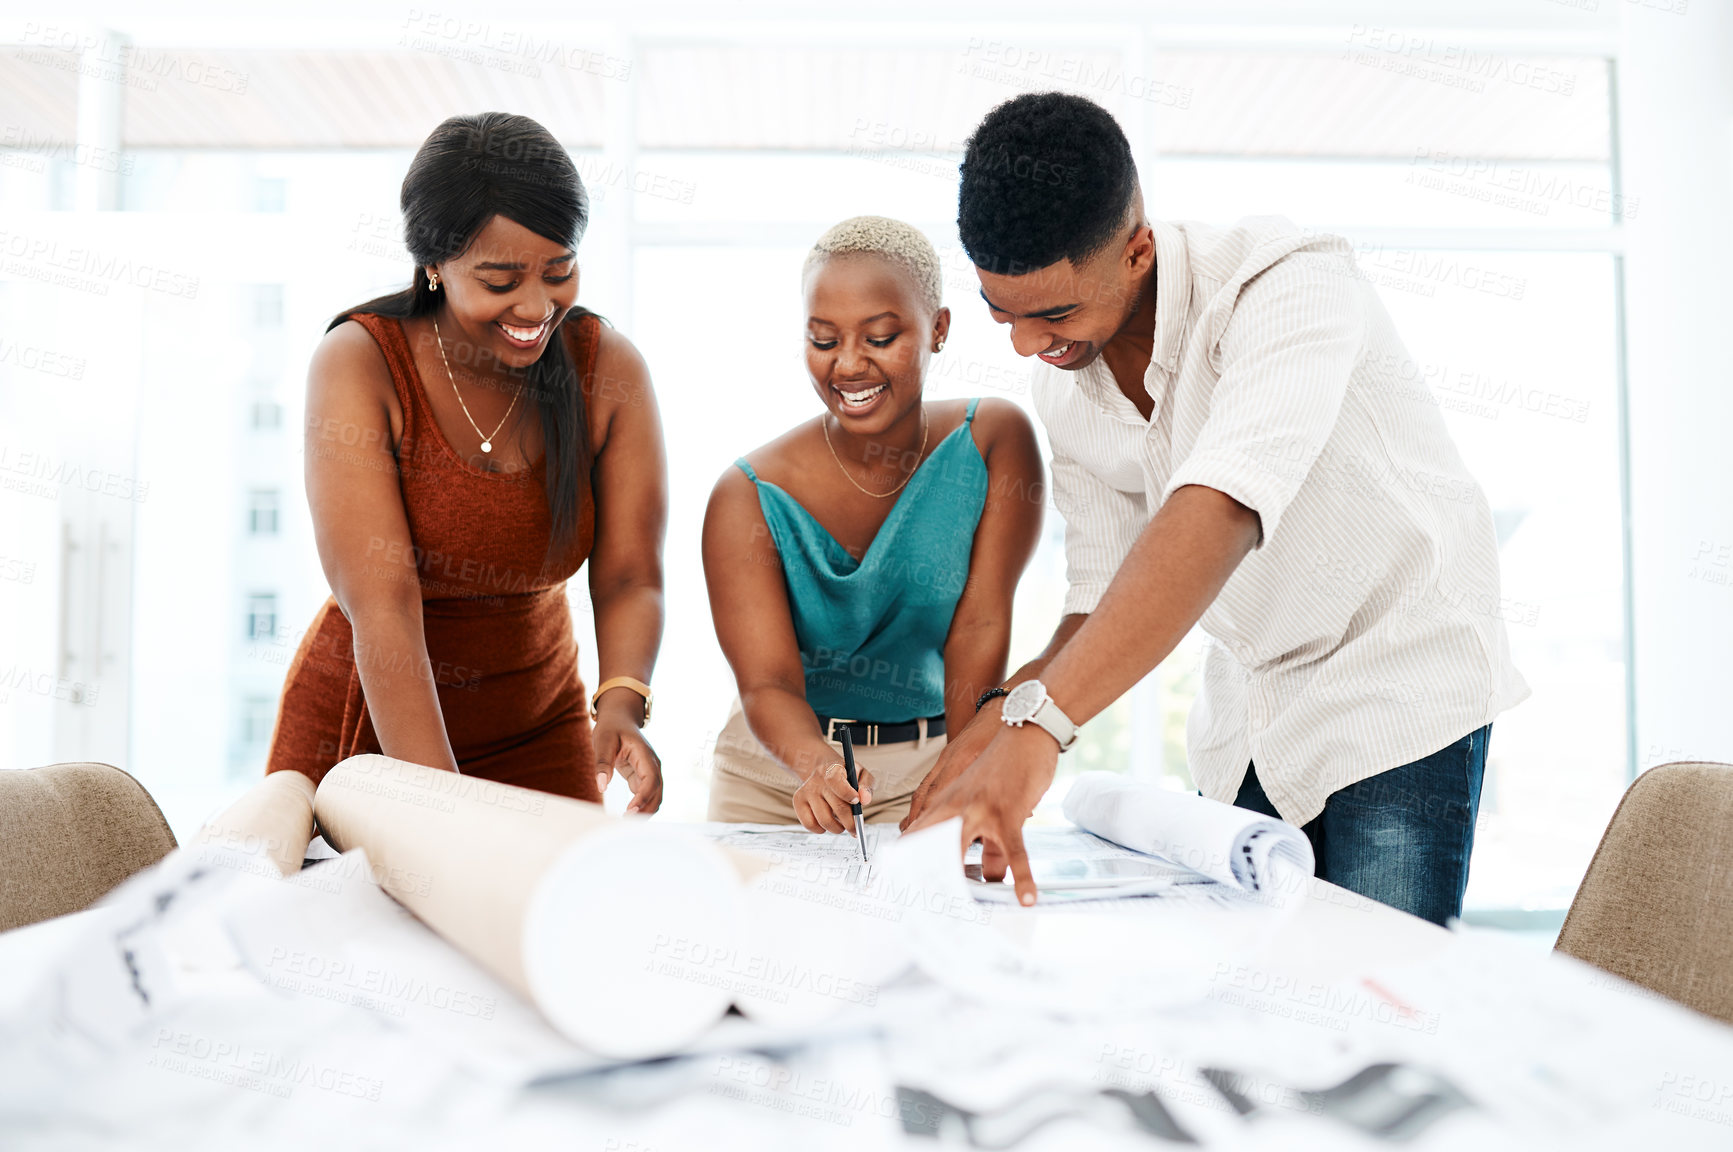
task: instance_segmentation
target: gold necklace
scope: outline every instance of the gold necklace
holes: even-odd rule
[[[492,434],[484,434],[472,417],[458,389],[450,367],[435,318],[433,322],[436,334],[436,342],[441,353],[442,362],[464,414],[481,440],[481,450],[485,453],[491,453],[493,440],[509,418],[521,393],[515,393],[506,413],[494,430]]]
[[[926,447],[931,424],[927,421],[923,406],[922,415],[923,435],[916,466],[890,492],[878,493],[866,488],[853,478],[834,449],[828,429],[828,417],[822,420],[821,425],[826,443],[834,459],[845,476],[856,488],[865,494],[878,499],[888,498],[897,494],[904,488],[918,469]]]

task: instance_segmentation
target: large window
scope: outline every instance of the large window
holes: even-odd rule
[[[1164,51],[1156,34],[1137,49],[984,41],[905,54],[896,97],[873,89],[871,51],[647,49],[636,162],[684,194],[635,198],[635,334],[668,388],[722,374],[721,386],[682,392],[670,424],[672,457],[702,492],[730,459],[814,410],[798,360],[797,272],[803,241],[855,211],[899,215],[926,227],[946,257],[946,292],[959,317],[929,384],[938,395],[1001,394],[1027,401],[1029,373],[973,302],[976,285],[952,226],[959,143],[984,107],[1026,88],[1071,87],[1110,106],[1135,137],[1150,211],[1166,218],[1218,220],[1271,213],[1348,235],[1409,346],[1416,404],[1436,405],[1494,507],[1505,586],[1498,613],[1535,696],[1496,723],[1469,904],[1498,909],[1560,908],[1573,890],[1630,770],[1620,494],[1617,223],[1641,207],[1620,194],[1611,163],[1608,61],[1601,57],[1513,55],[1436,42],[1419,48],[1362,29],[1330,51]],[[1070,774],[1100,767],[1137,772],[1189,788],[1183,721],[1196,693],[1196,634],[1140,687],[1090,725],[1043,807],[1051,817]],[[1037,650],[1055,619],[1064,584],[1061,523],[1049,509],[1049,531],[1020,595],[1013,659]],[[690,605],[692,627],[707,625],[695,545],[700,505],[693,503],[671,528],[675,605]],[[682,118],[708,68],[739,67],[759,79]],[[709,731],[725,714],[725,667],[713,648],[690,671],[693,692],[710,685]],[[752,308],[712,308],[714,284],[725,283]],[[749,370],[715,358],[730,343],[754,348]],[[702,752],[688,760],[694,795],[702,788]]]
[[[114,493],[77,512],[19,489],[0,493],[26,524],[15,558],[42,575],[11,590],[26,649],[56,661],[55,629],[29,624],[31,604],[55,618],[63,518],[74,540],[95,539],[98,520],[123,518],[129,613],[127,691],[101,697],[121,713],[122,746],[65,750],[132,766],[186,833],[218,796],[261,766],[269,709],[303,631],[327,595],[300,486],[301,384],[310,353],[334,313],[407,281],[396,191],[413,146],[448,112],[499,106],[538,116],[569,144],[592,193],[593,223],[580,251],[585,300],[639,344],[656,378],[672,461],[667,623],[651,737],[664,760],[670,816],[703,818],[710,745],[733,694],[711,627],[698,558],[698,529],[710,485],[734,458],[817,410],[800,354],[799,267],[803,251],[827,225],[857,212],[899,216],[925,228],[944,256],[954,332],[928,383],[933,396],[997,395],[1028,405],[1029,369],[982,310],[953,226],[960,143],[987,108],[1023,90],[1070,88],[1109,106],[1132,137],[1152,214],[1220,222],[1271,212],[1349,237],[1404,337],[1413,363],[1414,403],[1437,405],[1496,511],[1511,648],[1535,695],[1496,723],[1470,904],[1555,909],[1570,895],[1631,768],[1618,357],[1620,224],[1646,207],[1623,195],[1611,145],[1611,58],[1576,38],[1405,37],[1363,25],[1241,44],[1132,22],[1117,26],[1069,22],[1040,34],[963,33],[916,21],[873,30],[780,22],[770,38],[748,22],[695,35],[631,25],[556,62],[523,60],[502,43],[459,51],[426,28],[373,47],[324,51],[200,50],[237,85],[113,85],[114,137],[80,140],[78,77],[29,45],[0,68],[0,93],[21,129],[0,141],[0,199],[10,230],[0,284],[8,340],[24,316],[37,353],[0,356],[0,453],[39,450],[116,474]],[[1183,721],[1196,691],[1197,637],[1088,728],[1042,812],[1050,815],[1071,773],[1105,767],[1189,787]],[[1012,661],[1036,652],[1055,622],[1065,586],[1061,521],[1054,510],[1017,603]],[[0,731],[17,763],[44,761],[54,745],[32,712],[10,709]],[[63,425],[90,409],[110,422],[40,442],[11,429]],[[586,677],[595,672],[582,578],[571,587]],[[247,604],[244,644],[220,610]],[[151,274],[111,280],[116,256]],[[250,492],[245,518],[233,516],[234,492]]]

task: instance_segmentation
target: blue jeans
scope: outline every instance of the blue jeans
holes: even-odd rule
[[[1486,725],[1427,757],[1351,784],[1328,797],[1323,811],[1302,828],[1313,846],[1320,878],[1440,925],[1460,914],[1466,885],[1491,726]],[[1250,765],[1234,804],[1271,816],[1279,816],[1257,779],[1254,766]]]

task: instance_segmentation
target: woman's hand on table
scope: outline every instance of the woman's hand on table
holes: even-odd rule
[[[597,773],[598,794],[604,794],[613,775],[617,773],[627,780],[633,795],[626,812],[648,814],[658,811],[662,799],[663,783],[660,759],[641,733],[642,700],[630,692],[611,692],[598,701],[598,714],[592,728],[592,742]]]

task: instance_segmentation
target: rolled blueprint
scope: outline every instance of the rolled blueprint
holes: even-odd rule
[[[734,952],[741,914],[741,875],[725,850],[688,830],[605,814],[602,806],[372,755],[348,758],[330,771],[318,787],[315,808],[321,830],[340,852],[363,846],[382,887],[440,935],[524,995],[569,1039],[599,1054],[630,1059],[669,1052],[689,1042],[724,1015],[732,995],[682,958]]]
[[[1135,851],[1159,856],[1241,889],[1278,898],[1300,894],[1316,868],[1312,846],[1303,831],[1283,821],[1188,792],[1174,791],[1103,770],[1081,773],[1064,800],[1063,814],[1081,829]]]
[[[313,836],[315,786],[309,777],[295,771],[281,771],[269,774],[224,811],[206,823],[197,834],[196,843],[212,844],[269,859],[279,873],[286,876],[300,871],[306,849]]]

